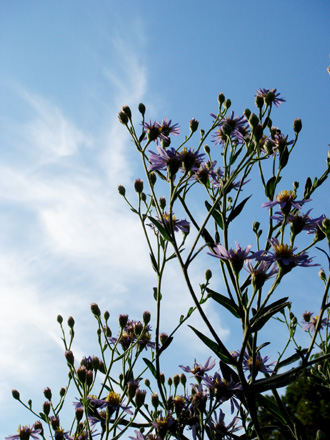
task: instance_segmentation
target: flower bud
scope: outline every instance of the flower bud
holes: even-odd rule
[[[123,106],[122,107],[122,111],[127,115],[130,120],[132,116],[132,114],[129,106],[125,105]]]
[[[299,187],[299,182],[295,181],[294,180],[293,185],[294,190],[296,193],[296,191]]]
[[[151,400],[152,404],[155,408],[156,410],[159,404],[159,400],[158,395],[157,393],[153,393],[151,397]]]
[[[64,396],[66,393],[66,388],[65,387],[61,387],[59,391],[60,398],[61,397],[65,397]]]
[[[43,390],[44,395],[46,398],[46,400],[47,398],[50,402],[52,398],[52,393],[50,388],[48,387]]]
[[[154,172],[150,172],[149,175],[150,184],[153,186],[156,182],[157,178],[155,173]]]
[[[212,271],[209,269],[208,268],[205,272],[205,278],[207,282],[212,278]]]
[[[150,321],[151,317],[151,313],[149,311],[145,311],[143,314],[143,322],[146,326]]]
[[[83,417],[84,411],[82,407],[78,407],[77,409],[76,407],[75,413],[75,417],[79,424],[80,420],[81,421]]]
[[[101,313],[101,312],[97,304],[96,303],[92,303],[90,306],[90,308],[94,316],[99,317],[100,317]]]
[[[105,366],[102,360],[99,360],[98,371],[99,371],[104,374],[106,373]]]
[[[225,95],[222,93],[221,92],[218,96],[218,101],[219,105],[222,105],[225,101]]]
[[[210,147],[207,145],[206,144],[203,148],[206,154],[210,154]]]
[[[301,131],[302,127],[302,124],[301,119],[297,118],[296,118],[293,123],[293,128],[296,134],[297,134]]]
[[[268,91],[268,92],[265,97],[265,101],[267,105],[269,105],[273,103],[276,97],[274,92],[272,91]]]
[[[249,118],[249,125],[253,128],[254,128],[259,124],[259,120],[257,116],[253,113],[252,112]]]
[[[120,195],[124,197],[126,193],[126,190],[124,186],[123,185],[119,185],[118,187],[118,191]]]
[[[143,191],[141,194],[141,200],[144,202],[146,202],[146,195]]]
[[[43,435],[44,429],[43,431],[43,426],[40,420],[36,421],[33,425],[33,429],[36,430],[40,430],[40,432],[41,430],[40,435]]]
[[[91,370],[87,370],[86,373],[86,382],[88,386],[92,386],[91,385],[93,382],[93,371]]]
[[[251,113],[250,109],[246,108],[243,113],[244,117],[245,116],[248,120],[249,118],[251,114]]]
[[[168,338],[168,334],[164,333],[161,333],[159,337],[160,337],[160,338],[161,345],[165,345],[164,344]]]
[[[145,114],[146,110],[146,108],[144,104],[142,103],[140,103],[138,107],[139,112],[143,115],[142,116]]]
[[[141,335],[143,328],[144,327],[142,323],[139,321],[134,324],[134,334],[137,336]]]
[[[261,109],[262,108],[264,104],[264,100],[262,96],[258,95],[257,95],[255,99],[255,103],[257,108]]]
[[[20,400],[20,394],[18,390],[14,389],[12,391],[12,395],[15,400]]]
[[[43,411],[46,416],[48,416],[50,412],[51,406],[50,402],[49,401],[45,401],[43,405]]]
[[[229,99],[227,99],[224,104],[224,107],[228,110],[231,106],[231,100]]]
[[[329,218],[325,218],[322,222],[322,230],[326,237],[328,238],[330,235],[330,220]]]
[[[150,385],[150,381],[147,377],[144,381],[144,383],[149,389]]]
[[[233,129],[232,127],[229,123],[225,123],[222,127],[222,131],[225,135],[230,136],[231,132],[232,134]]]
[[[325,282],[326,282],[326,277],[325,273],[323,269],[321,269],[318,274],[320,279]]]
[[[185,385],[187,381],[186,375],[183,373],[181,373],[180,376],[180,381],[183,386],[185,386]]]
[[[112,332],[110,328],[108,327],[110,326],[105,326],[104,329],[107,337],[110,338],[112,336]]]
[[[176,373],[173,377],[173,382],[175,387],[177,387],[179,385],[180,381],[180,376],[177,374]]]
[[[75,323],[75,321],[73,317],[71,315],[68,319],[67,323],[70,328],[73,328]]]
[[[74,356],[72,351],[70,350],[69,350],[65,352],[65,357],[68,363],[68,364],[73,366],[74,362]]]
[[[104,318],[106,322],[109,318],[110,316],[110,315],[109,311],[105,311],[104,314]]]
[[[60,315],[58,315],[57,318],[57,322],[60,324],[62,324],[63,320],[63,317]]]
[[[137,408],[139,408],[144,404],[146,395],[146,391],[144,390],[137,389],[135,395],[135,401]]]
[[[54,416],[50,418],[51,425],[54,431],[57,431],[55,430],[59,429],[60,425],[60,421],[58,416]]]
[[[199,122],[195,119],[193,119],[195,118],[191,119],[189,124],[190,130],[193,133],[197,131],[199,124]]]
[[[173,382],[172,378],[170,376],[167,380],[167,384],[170,386],[172,386]]]
[[[161,384],[164,384],[165,382],[165,376],[163,372],[161,372],[160,375],[160,380]]]
[[[87,374],[87,370],[85,366],[81,366],[76,370],[77,376],[78,378],[81,383],[85,383]]]
[[[127,115],[124,111],[120,111],[118,114],[118,118],[121,124],[122,123],[123,125],[127,125],[129,120],[128,116]]]
[[[260,223],[256,221],[253,223],[253,232],[256,233],[258,232],[260,225]]]
[[[163,196],[159,198],[159,205],[162,210],[164,210],[166,206],[166,198]]]
[[[254,136],[255,140],[257,143],[262,139],[263,133],[263,128],[261,124],[258,124],[255,129],[254,132]]]
[[[122,329],[125,327],[128,321],[128,315],[126,314],[120,314],[118,320],[119,318],[119,324]]]
[[[136,179],[134,183],[134,187],[136,192],[138,193],[142,193],[143,189],[143,183],[142,179]]]

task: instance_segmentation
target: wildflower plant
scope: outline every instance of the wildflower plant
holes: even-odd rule
[[[98,356],[87,356],[77,363],[73,351],[74,319],[68,319],[69,336],[65,331],[62,316],[58,317],[63,339],[69,379],[56,404],[49,388],[44,391],[46,400],[41,411],[22,401],[18,391],[13,390],[13,397],[21,402],[38,419],[33,427],[20,427],[18,433],[6,439],[50,438],[55,439],[116,439],[121,437],[136,440],[159,439],[263,439],[267,429],[258,418],[258,409],[263,408],[277,419],[278,427],[295,439],[301,438],[299,428],[289,416],[277,390],[289,384],[307,369],[313,371],[313,379],[323,386],[330,387],[329,289],[330,277],[322,268],[320,274],[323,290],[320,294],[320,308],[317,315],[305,310],[302,322],[293,315],[290,296],[279,297],[280,284],[285,285],[287,276],[320,265],[316,257],[325,254],[330,266],[330,221],[323,213],[314,219],[310,217],[311,208],[304,213],[305,203],[312,204],[312,194],[324,183],[330,172],[330,154],[326,159],[324,174],[313,180],[307,177],[303,191],[298,194],[299,182],[293,182],[293,189],[281,188],[281,181],[302,127],[300,119],[294,121],[292,139],[272,124],[271,112],[286,101],[276,89],[259,89],[255,95],[256,114],[247,108],[239,117],[231,109],[231,101],[221,93],[218,97],[218,113],[212,113],[209,129],[198,132],[199,122],[192,118],[183,141],[178,141],[181,130],[179,124],[165,118],[161,121],[145,121],[146,109],[144,104],[139,105],[140,121],[134,123],[131,109],[125,105],[118,114],[119,121],[126,127],[140,157],[144,176],[135,180],[136,201],[128,200],[124,186],[120,185],[118,191],[140,223],[145,238],[156,280],[150,300],[154,305],[155,327],[150,326],[151,314],[146,311],[140,320],[132,320],[126,313],[118,316],[118,329],[114,334],[108,311],[103,314],[95,303],[90,306],[97,323]],[[208,333],[190,325],[191,331],[213,352],[213,356],[201,362],[195,359],[191,366],[180,365],[177,375],[166,378],[160,366],[166,362],[166,351],[180,327],[187,324],[192,313],[199,314]],[[191,304],[168,335],[162,332],[163,284],[169,261],[176,263],[191,298]],[[232,225],[242,221],[252,195],[244,195],[249,183],[257,174],[265,202],[259,207],[268,217],[266,224],[253,223],[251,237],[241,244],[232,235]],[[240,346],[226,345],[219,335],[205,307],[206,302],[232,316],[242,334]],[[219,293],[208,268],[205,277],[197,290],[191,281],[192,263],[210,256],[216,259],[226,292]],[[271,340],[265,341],[263,330],[270,320],[277,321],[287,328],[288,336],[277,356],[270,355]],[[74,386],[77,392],[72,426],[64,428],[60,425],[60,416],[68,388]],[[306,348],[299,345],[296,333],[298,329],[307,338]],[[199,195],[201,188],[206,198],[196,207],[196,190]],[[230,403],[230,413],[225,416],[224,405]],[[275,399],[267,398],[263,393],[269,391]],[[165,185],[167,196],[162,195]],[[319,247],[323,239],[324,249]]]

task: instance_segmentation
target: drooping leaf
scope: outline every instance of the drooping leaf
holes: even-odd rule
[[[221,215],[220,212],[213,208],[212,215],[216,222],[218,226],[222,229],[223,229],[223,220]],[[212,209],[212,205],[207,201],[205,201],[205,205],[208,211],[209,211]]]
[[[257,313],[251,320],[251,324],[250,328],[251,332],[255,332],[260,330],[266,323],[271,317],[282,310],[290,304],[292,303],[288,302],[282,302],[283,299],[274,303],[270,306],[264,309],[263,309],[262,313],[257,312]]]
[[[209,293],[210,297],[220,304],[232,313],[236,318],[240,318],[240,317],[237,306],[230,298],[228,298],[223,295],[212,290],[213,289],[206,288],[206,291]]]
[[[152,362],[146,358],[143,358],[143,360],[146,364],[151,372],[156,379],[157,377],[157,375],[156,370]]]
[[[305,185],[304,194],[304,198],[309,196],[310,191],[312,187],[312,182],[310,177],[307,177]]]
[[[166,230],[162,224],[157,220],[150,216],[148,216],[149,220],[151,221],[161,234],[167,241],[170,241],[170,238]]]
[[[255,389],[255,391],[260,392],[264,392],[269,390],[273,388],[280,388],[286,386],[297,379],[301,374],[303,367],[298,367],[290,370],[284,373],[280,374],[275,374],[269,377],[255,381],[252,385]]]
[[[263,407],[268,411],[277,419],[283,424],[284,424],[286,427],[287,423],[283,414],[281,410],[277,404],[276,401],[270,399],[266,396],[259,394],[257,398],[259,405]]]
[[[302,360],[302,356],[307,353],[307,349],[304,349],[294,354],[286,359],[285,359],[278,364],[278,369],[289,365],[299,360]]]
[[[200,331],[189,325],[189,326],[201,340],[204,344],[210,348],[220,359],[227,363],[232,364],[233,362],[232,356],[231,356],[229,352],[224,345],[220,342],[220,344],[217,343],[208,338],[208,337],[200,332]]]
[[[287,147],[285,145],[285,147],[280,155],[279,161],[279,165],[280,169],[282,169],[287,165],[289,157],[289,152]]]
[[[268,180],[268,181],[266,185],[265,192],[266,197],[272,201],[274,196],[276,185],[280,181],[280,177],[279,177],[276,179],[275,175]]]
[[[228,217],[228,223],[235,219],[241,212],[244,207],[246,203],[252,195],[251,195],[246,198],[233,209]]]

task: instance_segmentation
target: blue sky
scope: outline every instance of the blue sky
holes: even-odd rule
[[[0,150],[1,154],[0,167],[0,292],[2,304],[0,322],[0,438],[15,432],[17,425],[35,422],[11,397],[11,388],[19,389],[24,399],[32,398],[37,408],[43,401],[42,389],[49,385],[55,390],[65,383],[66,370],[56,317],[73,315],[77,323],[76,355],[93,354],[94,323],[88,307],[91,302],[97,302],[102,309],[109,309],[113,318],[125,311],[138,320],[143,310],[152,308],[151,289],[154,281],[142,235],[138,224],[117,193],[117,184],[124,184],[133,198],[132,181],[141,175],[137,157],[124,127],[118,123],[117,113],[123,103],[130,105],[138,122],[137,104],[142,101],[147,106],[147,117],[159,120],[166,116],[185,127],[193,116],[207,129],[211,113],[217,110],[216,96],[221,92],[231,99],[235,113],[240,114],[245,107],[253,108],[255,91],[261,87],[278,89],[287,102],[274,111],[273,119],[283,132],[292,134],[292,120],[301,116],[303,128],[286,183],[291,189],[292,181],[317,176],[323,172],[330,139],[330,78],[328,73],[330,45],[329,32],[330,5],[328,1],[184,1],[151,2],[147,1],[80,0],[48,2],[33,0],[26,2],[14,0],[0,2]],[[172,266],[167,279],[168,290],[164,313],[166,320],[164,331],[169,331],[190,302]],[[318,269],[311,269],[304,279],[289,278],[287,287],[296,303],[297,313],[317,306],[317,282],[313,278]],[[183,329],[173,350],[179,350],[187,365],[196,357],[202,362],[207,352],[197,344],[188,329]],[[225,315],[208,305],[208,312],[215,326],[226,342],[235,336]],[[315,197],[313,215],[329,214],[328,181],[320,195]],[[208,263],[194,272],[193,281],[199,283]],[[177,351],[170,355],[176,363]]]

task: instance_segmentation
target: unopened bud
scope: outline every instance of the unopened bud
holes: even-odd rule
[[[207,282],[212,278],[212,271],[209,269],[208,268],[205,272],[205,278]]]
[[[50,388],[48,387],[43,390],[44,395],[46,398],[46,400],[47,398],[50,402],[52,398],[52,392]]]
[[[76,407],[75,413],[75,417],[79,424],[80,420],[81,421],[83,417],[84,411],[82,407],[78,407],[77,409]]]
[[[144,390],[137,389],[135,395],[135,401],[137,408],[139,408],[144,404],[146,395],[146,391]]]
[[[143,189],[143,183],[142,179],[136,179],[134,182],[134,187],[136,192],[138,193],[142,193]]]
[[[91,370],[87,370],[86,375],[86,382],[88,386],[92,386],[91,385],[93,382],[93,371]]]
[[[149,175],[150,184],[153,185],[156,183],[157,178],[155,173],[154,172],[150,172]]]
[[[163,385],[165,382],[165,376],[163,372],[161,372],[160,375],[160,381]]]
[[[297,132],[297,134],[301,131],[302,127],[302,123],[301,119],[298,118],[294,120],[293,124],[293,128],[296,134]]]
[[[145,114],[146,110],[146,108],[144,104],[142,103],[140,103],[138,107],[139,112],[143,115]]]
[[[68,363],[68,364],[73,365],[74,363],[74,356],[72,351],[70,350],[69,350],[65,352],[65,357]]]
[[[73,317],[71,315],[68,319],[67,323],[70,328],[73,328],[75,323],[75,321]]]
[[[43,407],[43,411],[46,416],[48,416],[50,412],[51,406],[50,402],[49,401],[45,401],[47,402],[44,402]]]
[[[210,154],[210,147],[207,145],[206,144],[203,148],[206,154]]]
[[[150,385],[150,381],[147,377],[144,381],[144,383],[149,389]]]
[[[173,382],[175,387],[177,387],[179,385],[180,381],[180,376],[177,374],[176,373],[173,377]]]
[[[183,373],[181,373],[180,376],[180,381],[183,386],[185,386],[185,385],[187,381],[186,375]]]
[[[221,106],[225,101],[225,95],[222,93],[221,92],[218,96],[218,102]]]
[[[155,408],[156,410],[159,404],[159,400],[158,395],[157,393],[153,393],[151,397],[151,400],[152,404]]]
[[[198,128],[199,124],[199,122],[194,118],[190,120],[189,126],[192,133],[196,132]]]
[[[231,100],[229,99],[227,99],[224,104],[224,107],[228,110],[231,106]]]
[[[261,109],[262,108],[264,104],[264,100],[262,96],[258,95],[257,95],[255,99],[255,103],[257,108]]]
[[[123,125],[127,125],[129,120],[128,116],[127,115],[124,111],[120,111],[118,114],[118,118],[121,124],[122,123]]]
[[[104,317],[105,321],[109,321],[108,320],[110,316],[110,315],[109,311],[105,311],[104,313]]]
[[[159,337],[160,337],[160,338],[161,345],[165,345],[164,344],[168,338],[168,334],[164,333],[161,333]]]
[[[256,128],[259,123],[259,120],[257,116],[253,113],[252,112],[249,118],[249,124],[252,128]]]
[[[126,190],[124,186],[123,185],[119,185],[118,187],[118,191],[120,195],[124,197],[126,193]]]
[[[85,366],[81,366],[76,370],[77,376],[78,378],[81,383],[85,383],[87,374],[87,370]]]
[[[15,400],[20,400],[20,394],[18,390],[14,389],[12,391],[12,395]]]
[[[54,431],[57,431],[55,430],[59,429],[60,425],[60,421],[58,416],[54,416],[50,418],[51,425]]]
[[[65,397],[64,396],[66,393],[66,388],[65,387],[61,387],[59,391],[60,398],[61,397]]]
[[[126,314],[120,314],[118,320],[119,318],[119,324],[122,329],[125,327],[128,321],[128,315]]]
[[[249,118],[251,114],[251,113],[250,109],[246,108],[243,113],[244,117],[245,116],[248,120]]]
[[[146,326],[150,321],[151,317],[151,313],[149,311],[145,311],[143,314],[143,322]]]
[[[172,378],[170,376],[167,380],[167,384],[170,386],[172,386],[173,382]]]
[[[321,269],[318,274],[321,280],[325,282],[326,281],[326,277],[325,273],[323,269]]]
[[[100,317],[101,313],[101,312],[97,304],[96,303],[92,303],[90,306],[90,308],[94,316],[99,317]]]
[[[159,205],[162,210],[164,210],[166,206],[166,198],[163,196],[159,198]]]
[[[57,322],[60,324],[62,324],[63,320],[63,317],[60,315],[58,315],[57,318]]]

